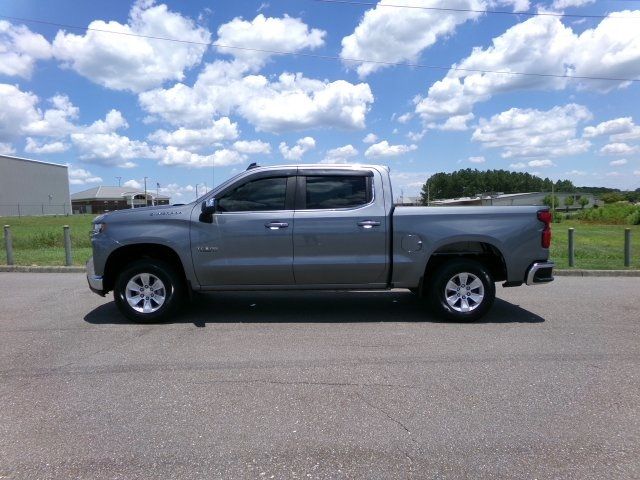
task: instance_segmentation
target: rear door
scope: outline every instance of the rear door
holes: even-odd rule
[[[294,253],[294,274],[297,285],[382,285],[386,283],[387,267],[387,222],[382,194],[380,173],[371,171],[331,170],[311,170],[299,169],[293,237]]]

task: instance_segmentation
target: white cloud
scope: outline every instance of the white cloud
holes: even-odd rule
[[[445,131],[465,131],[469,129],[468,122],[474,119],[474,113],[470,113],[465,115],[458,115],[449,117],[443,124],[430,123],[427,127]]]
[[[347,163],[349,159],[350,159],[358,155],[359,151],[350,144],[337,148],[331,149],[327,151],[325,157],[320,163],[327,163],[331,164],[338,163]]]
[[[497,6],[504,6],[502,5],[512,6],[514,12],[524,12],[529,10],[530,4],[529,0],[489,0],[489,7],[494,8]]]
[[[131,168],[136,165],[132,160],[143,158],[149,158],[153,155],[146,142],[132,140],[125,136],[113,132],[96,134],[88,133],[72,133],[70,137],[73,144],[78,150],[80,154],[79,158],[83,160],[90,161],[104,165],[115,166],[126,168]]]
[[[21,91],[17,86],[6,84],[0,84],[0,141],[13,139],[25,135],[62,137],[76,128],[71,121],[77,117],[78,110],[65,95],[56,95],[48,100],[52,107],[43,111],[38,107],[39,99],[34,93]]]
[[[633,146],[620,142],[615,143],[611,143],[604,146],[600,149],[600,153],[604,155],[629,155],[638,152],[639,148],[637,146]]]
[[[0,155],[11,155],[16,153],[15,148],[9,143],[4,142],[0,142]]]
[[[620,160],[616,160],[609,162],[610,167],[611,166],[621,166],[626,164],[629,162],[625,159],[618,159]]]
[[[228,117],[224,117],[214,121],[210,127],[199,129],[190,129],[181,127],[177,130],[170,132],[163,130],[158,130],[152,133],[148,137],[151,141],[165,145],[171,145],[183,148],[197,150],[205,147],[209,147],[218,142],[225,140],[232,140],[238,137],[238,129],[236,123],[232,123]]]
[[[258,140],[253,141],[238,141],[234,142],[233,146],[234,150],[244,154],[271,154],[271,146],[269,143]]]
[[[632,173],[636,176],[640,176],[640,170],[636,170]]]
[[[411,131],[406,134],[406,137],[413,142],[418,142],[423,139],[427,131],[425,128],[424,130],[423,130],[419,132],[415,132]]]
[[[368,147],[365,153],[365,157],[376,158],[392,157],[399,156],[417,149],[417,145],[391,145],[385,140]]]
[[[492,45],[487,48],[475,47],[470,56],[453,66],[462,70],[450,70],[445,77],[431,86],[426,97],[416,98],[416,112],[425,120],[430,121],[439,118],[469,114],[476,103],[486,101],[496,94],[519,90],[560,90],[574,84],[582,88],[604,91],[627,86],[629,82],[573,80],[544,75],[566,75],[623,78],[637,78],[640,74],[640,40],[634,20],[640,20],[640,10],[617,12],[611,16],[624,16],[633,19],[624,22],[606,17],[593,29],[588,29],[577,35],[557,17],[539,16],[531,18],[510,28],[501,35],[493,39]],[[468,72],[464,69],[507,72],[536,72],[542,76],[531,76]]]
[[[502,148],[502,158],[525,157],[555,157],[573,155],[586,152],[590,147],[590,141],[576,137],[576,131],[579,123],[591,119],[591,114],[586,107],[574,104],[569,104],[564,106],[557,106],[547,111],[514,108],[493,116],[489,120],[482,118],[472,136],[472,140],[480,142],[486,147],[493,148]]]
[[[619,172],[615,171],[610,171],[612,172],[607,172],[605,175],[609,177],[618,177],[622,175]]]
[[[94,175],[89,171],[85,169],[79,168],[73,168],[72,165],[68,165],[68,171],[69,181],[70,185],[82,185],[94,183],[100,183],[104,180],[101,177]]]
[[[415,8],[382,7],[381,2],[375,7],[367,11],[353,33],[343,38],[340,56],[348,64],[350,59],[365,59],[381,62],[416,62],[421,52],[436,43],[440,38],[453,34],[457,26],[480,16],[478,12],[453,12],[437,11]],[[411,6],[440,6],[451,8],[474,10],[484,10],[488,4],[482,0],[452,0],[446,1],[408,0],[402,3]],[[379,63],[360,63],[357,67],[358,74],[363,77],[386,66]]]
[[[469,162],[478,164],[487,162],[484,156],[472,156],[468,158],[468,160]]]
[[[188,151],[179,149],[173,146],[169,146],[164,149],[156,150],[155,154],[159,160],[159,164],[168,166],[177,165],[195,168],[200,168],[216,166],[223,167],[237,164],[246,161],[246,157],[235,150],[224,149],[216,150],[213,154],[207,155],[202,155]]]
[[[397,121],[402,124],[406,124],[407,123],[413,118],[414,114],[412,112],[408,112],[406,113],[401,115],[397,117]]]
[[[526,163],[522,162],[515,162],[517,163],[512,163],[508,166],[512,169],[517,169],[515,170],[527,168],[526,167]]]
[[[603,122],[595,126],[588,126],[584,128],[583,135],[586,138],[592,138],[598,136],[625,133],[629,132],[633,127],[634,125],[632,117],[623,117]]]
[[[369,133],[362,139],[363,143],[370,144],[375,143],[378,139],[377,135],[376,135],[373,133]]]
[[[528,162],[528,167],[544,168],[554,166],[556,165],[550,160],[546,159],[544,160],[532,160]]]
[[[274,82],[261,75],[246,75],[246,68],[234,63],[217,61],[206,66],[192,88],[180,83],[168,89],[158,89],[142,93],[139,97],[141,107],[152,115],[173,123],[197,125],[206,122],[215,114],[227,115],[237,113],[261,131],[280,132],[322,127],[333,127],[350,129],[364,128],[366,115],[374,99],[368,83],[352,84],[341,79],[332,82],[306,78],[301,74],[282,73]]]
[[[185,70],[200,63],[211,37],[209,31],[204,28],[196,26],[192,20],[170,11],[165,4],[154,5],[152,0],[138,0],[133,6],[129,15],[128,23],[123,25],[116,21],[95,20],[89,24],[90,30],[83,35],[77,35],[59,30],[53,42],[53,53],[65,65],[96,83],[112,89],[139,92],[155,87],[168,80],[183,80]],[[134,35],[176,38],[195,43],[159,41]],[[98,32],[94,30],[105,30],[123,33],[118,35]]]
[[[51,47],[49,43],[42,35],[31,32],[26,26],[22,25],[16,26],[7,21],[0,20],[0,74],[11,76],[19,76],[25,78],[30,78],[35,64],[37,60],[47,59],[51,57]]]
[[[561,10],[571,7],[580,7],[595,2],[595,0],[554,0],[552,6],[554,9]]]
[[[123,187],[130,188],[137,190],[141,189],[143,188],[143,184],[138,181],[134,179],[129,179],[131,180],[128,180],[123,183]]]
[[[403,172],[393,169],[389,172],[393,190],[396,196],[403,194],[406,196],[411,196],[418,195],[426,181],[432,174],[431,172]]]
[[[30,153],[43,154],[47,154],[60,153],[65,151],[69,149],[69,145],[61,141],[56,141],[49,143],[39,143],[32,138],[27,136],[24,151]]]
[[[84,133],[111,133],[121,128],[128,128],[129,126],[126,120],[118,110],[112,109],[107,114],[104,120],[98,120],[94,122],[89,126],[83,129]]]
[[[242,49],[237,49],[218,47],[218,52],[232,55],[241,62],[255,69],[261,67],[272,54],[263,50],[276,51],[297,51],[308,48],[312,50],[323,45],[326,32],[318,29],[311,29],[299,19],[290,17],[286,15],[282,18],[272,18],[259,14],[250,22],[241,18],[237,18],[219,27],[217,44],[242,47]],[[245,49],[254,49],[263,51],[253,51]]]
[[[298,140],[294,146],[290,147],[284,142],[281,142],[279,146],[279,150],[282,156],[287,160],[296,161],[301,159],[305,154],[316,146],[315,138],[309,137],[305,137]]]

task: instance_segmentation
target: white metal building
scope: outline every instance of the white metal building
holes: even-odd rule
[[[68,172],[67,166],[0,154],[0,216],[17,216],[58,214],[62,215],[71,213]]]

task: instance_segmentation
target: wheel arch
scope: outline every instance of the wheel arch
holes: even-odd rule
[[[103,283],[105,291],[113,290],[117,276],[127,265],[137,260],[144,259],[154,259],[161,260],[171,266],[180,276],[185,283],[187,282],[186,273],[179,255],[175,250],[168,246],[157,243],[138,243],[123,246],[111,252],[106,261],[104,270]]]

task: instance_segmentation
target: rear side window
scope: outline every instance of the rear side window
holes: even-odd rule
[[[266,211],[275,210],[285,210],[286,187],[287,181],[286,177],[280,177],[278,178],[265,178],[248,182],[240,186],[228,193],[218,200],[217,209],[222,212]]]
[[[306,176],[306,209],[313,209],[345,208],[360,206],[369,203],[372,199],[370,184],[370,177],[360,176]]]

